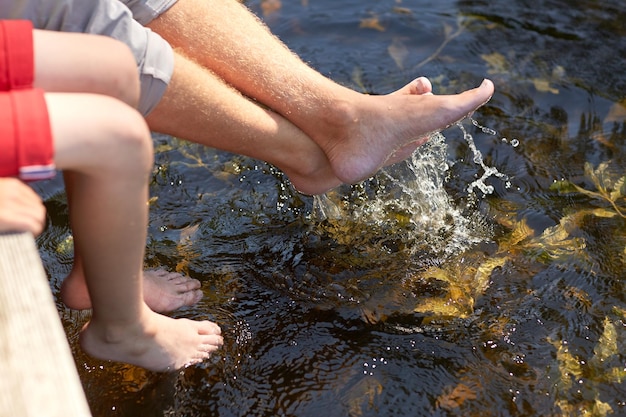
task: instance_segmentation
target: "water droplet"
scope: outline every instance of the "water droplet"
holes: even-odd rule
[[[508,176],[499,172],[495,167],[488,167],[483,160],[482,153],[478,150],[472,137],[460,122],[456,124],[461,130],[465,139],[474,155],[473,160],[477,165],[480,165],[484,172],[480,178],[471,183],[467,189],[469,193],[473,193],[473,189],[477,188],[485,195],[493,193],[495,187],[485,184],[484,181],[491,176],[499,177],[506,181],[508,180]],[[496,132],[492,129],[484,128],[477,123],[474,119],[470,118],[471,122],[482,130],[487,129],[496,134]]]
[[[470,118],[471,123],[483,132],[484,133],[494,136],[498,135],[496,131],[492,129],[481,125],[474,119],[470,117],[469,120]]]

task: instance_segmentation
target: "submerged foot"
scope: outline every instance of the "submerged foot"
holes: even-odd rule
[[[201,285],[200,281],[174,272],[169,272],[161,269],[159,270],[150,270],[144,271],[144,282],[143,286],[144,296],[144,300],[151,309],[156,312],[170,312],[185,306],[190,306],[199,302],[203,295],[200,289]]]
[[[206,359],[224,343],[219,326],[211,321],[195,321],[187,319],[175,319],[153,312],[146,306],[138,322],[126,326],[122,325],[108,326],[98,322],[94,319],[85,325],[80,335],[80,343],[83,350],[91,356],[101,359],[132,364],[153,371],[173,371],[192,364],[198,363]]]
[[[180,274],[159,269],[160,270],[144,270],[143,294],[145,303],[155,312],[170,312],[185,306],[195,305],[204,295],[200,289],[201,285],[199,281]],[[61,288],[61,299],[68,308],[82,310],[91,308],[91,302],[82,271],[76,267],[63,282]]]
[[[494,87],[492,81],[486,80],[477,88],[455,95],[434,95],[429,92],[419,93],[429,88],[430,82],[426,85],[423,80],[417,79],[393,94],[382,96],[372,96],[362,95],[354,103],[344,104],[340,111],[334,111],[330,114],[332,130],[330,134],[323,132],[328,137],[321,137],[319,142],[325,150],[331,165],[338,179],[346,183],[354,183],[367,178],[384,166],[398,161],[409,156],[415,148],[424,142],[431,134],[446,128],[470,114],[489,100],[494,92]]]

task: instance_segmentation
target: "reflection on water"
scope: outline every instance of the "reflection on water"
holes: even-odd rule
[[[294,193],[278,170],[259,162],[156,136],[156,165],[151,186],[151,214],[146,264],[183,271],[202,281],[205,297],[198,305],[175,312],[176,316],[216,320],[224,327],[225,349],[205,363],[166,376],[88,358],[75,346],[77,331],[88,317],[59,308],[95,416],[210,416],[569,415],[626,414],[626,303],[624,287],[626,260],[626,172],[626,76],[623,65],[626,12],[621,1],[506,1],[375,2],[322,0],[314,2],[249,2],[281,38],[317,68],[343,84],[372,93],[387,93],[419,75],[429,76],[437,93],[458,91],[478,84],[485,75],[494,80],[497,92],[492,101],[473,116],[477,124],[496,130],[496,134],[466,121],[463,127],[474,140],[474,151],[456,126],[433,138],[408,164],[400,164],[357,186],[344,188],[316,200]],[[64,198],[59,180],[40,186],[50,213],[50,226],[39,241],[54,293],[70,267],[71,249]],[[484,188],[467,190],[491,168],[502,174],[483,177]],[[477,150],[484,166],[473,160]]]

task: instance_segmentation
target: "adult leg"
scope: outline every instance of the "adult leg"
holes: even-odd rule
[[[205,104],[210,94],[203,83],[185,86],[186,95],[182,98],[170,89],[166,93],[160,113],[169,116],[165,119],[154,117],[148,120],[153,129],[218,148],[235,152],[239,149],[249,149],[241,152],[253,157],[267,160],[286,172],[296,187],[305,193],[322,193],[342,181],[335,176],[335,171],[328,166],[328,148],[321,152],[313,147],[306,135],[294,133],[291,141],[276,135],[264,137],[268,124],[276,123],[282,127],[285,121],[276,112],[266,112],[267,119],[253,118],[247,119],[261,122],[261,126],[247,125],[251,129],[259,129],[253,136],[259,143],[259,147],[247,140],[251,135],[240,136],[240,130],[211,136],[213,120],[206,120],[202,116],[194,117],[194,113],[200,109],[211,107],[211,103]],[[19,5],[0,0],[2,14],[12,18],[21,17],[33,20],[38,27],[63,31],[81,31],[108,35],[132,45],[133,54],[139,67],[142,80],[142,97],[140,109],[147,113],[156,103],[155,98],[160,97],[169,79],[171,68],[167,58],[172,52],[160,37],[148,32],[132,19],[129,11],[117,0],[103,1],[92,4],[71,0],[56,2],[45,2],[41,0],[30,0]],[[341,157],[346,156],[347,162],[351,162],[364,173],[373,163],[355,153],[351,158],[352,149],[336,151],[335,165],[342,163]],[[181,102],[197,103],[197,106],[187,106],[188,112],[171,117],[177,109],[167,105],[173,103],[178,107]],[[193,57],[205,54],[202,49],[198,51],[196,47],[207,48],[206,44],[195,45],[183,42]],[[404,151],[395,153],[394,158],[383,163],[395,162],[397,155],[404,154],[414,145],[412,139],[401,145]],[[276,41],[253,19],[253,25],[257,25],[263,35],[261,40]],[[328,136],[323,131],[324,122],[313,115],[314,123],[320,125],[320,139]],[[378,152],[368,152],[368,158],[373,157],[375,162],[386,158]],[[178,75],[178,85],[190,78]],[[246,18],[250,18],[251,14],[240,8]],[[196,18],[187,22],[173,19],[184,26]],[[295,129],[278,128],[281,133]],[[237,39],[225,45],[236,45]],[[398,148],[392,140],[389,147]],[[187,67],[178,65],[177,72]],[[360,146],[360,138],[356,137],[356,145]],[[163,30],[167,29],[168,22],[164,22]],[[249,51],[242,50],[242,58]],[[233,82],[241,91],[247,91]],[[286,86],[280,84],[278,92]],[[259,76],[265,73],[263,68]],[[171,28],[174,32],[180,29]]]
[[[139,83],[135,61],[128,48],[123,44],[108,37],[102,36],[35,30],[33,34],[35,69],[34,85],[50,92],[85,92],[101,94],[116,98],[133,107],[137,105],[139,98]],[[202,296],[199,281],[176,273],[159,270],[144,271],[144,297],[147,304],[155,311],[162,312],[171,311],[186,305],[192,305],[199,301]],[[79,249],[75,246],[75,257],[72,271],[63,282],[61,289],[61,297],[67,306],[74,309],[91,309],[91,303],[85,282],[82,257]],[[75,174],[70,171],[64,174],[69,204],[73,205],[73,191],[75,187]]]
[[[147,224],[148,181],[152,166],[152,144],[148,129],[139,113],[114,99],[100,95],[51,93],[46,95],[55,147],[55,162],[59,168],[75,172],[73,199],[70,215],[77,247],[84,261],[84,269],[93,309],[92,318],[81,333],[81,345],[86,352],[96,357],[129,363],[157,371],[179,368],[187,364],[203,360],[222,343],[219,327],[208,321],[199,322],[183,319],[173,319],[154,312],[143,302],[142,283],[142,270]]]
[[[388,162],[388,158],[401,148],[431,133],[442,129],[463,118],[486,102],[493,93],[493,84],[486,80],[476,89],[449,96],[400,94],[383,96],[367,96],[338,85],[309,67],[283,45],[246,7],[235,1],[208,2],[203,0],[180,0],[148,25],[191,59],[208,68],[238,90],[280,114],[299,128],[319,146],[326,155],[336,176],[343,182],[352,183],[366,178]]]
[[[242,154],[272,163],[282,169],[299,192],[316,195],[340,184],[330,167],[326,156],[314,142],[299,129],[282,116],[253,102],[215,76],[212,72],[177,52],[175,56],[175,70],[166,93],[156,107],[146,118],[151,130],[167,134],[238,154]]]
[[[146,118],[151,129],[160,132],[238,154],[242,154],[274,164],[284,172],[298,191],[307,194],[321,194],[341,183],[332,169],[326,156],[320,147],[299,129],[278,113],[258,105],[224,82],[209,70],[181,54],[176,52],[174,74],[165,94],[155,109]],[[395,93],[405,95],[431,93],[430,82],[423,77],[413,81]],[[410,143],[387,162],[392,164],[408,157],[420,143]]]

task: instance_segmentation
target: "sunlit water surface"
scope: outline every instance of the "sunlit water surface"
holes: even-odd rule
[[[342,84],[373,94],[389,93],[420,74],[431,78],[436,93],[456,92],[478,85],[485,75],[495,81],[497,93],[490,103],[468,120],[437,135],[408,161],[390,168],[358,186],[341,188],[316,199],[295,194],[281,173],[264,163],[155,135],[156,162],[151,184],[151,210],[146,266],[182,271],[202,281],[205,297],[198,305],[180,310],[173,316],[217,320],[224,330],[225,347],[205,363],[171,374],[153,374],[133,367],[94,360],[81,353],[75,340],[89,313],[74,313],[58,305],[94,416],[497,416],[626,415],[626,386],[624,269],[626,261],[625,185],[626,134],[625,11],[620,1],[544,1],[538,4],[521,1],[304,1],[251,1],[249,5],[308,63]],[[72,247],[61,181],[57,180],[38,185],[49,209],[49,227],[38,241],[54,294],[71,266]]]

